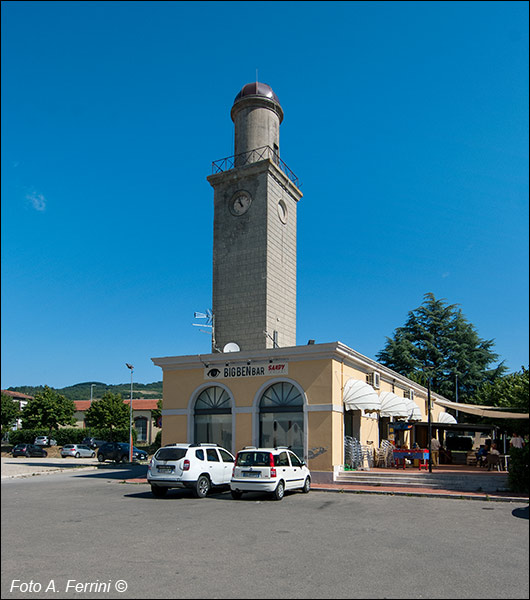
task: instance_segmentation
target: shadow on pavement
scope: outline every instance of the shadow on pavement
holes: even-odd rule
[[[145,478],[147,474],[147,465],[137,464],[107,464],[98,464],[95,471],[78,473],[77,477],[91,478],[114,479],[119,480],[141,478]]]
[[[162,498],[155,498],[149,489],[131,493],[124,493],[124,498],[145,499],[158,502],[177,501],[187,499],[193,499],[199,502],[202,500],[215,500],[235,502],[254,502],[258,501],[271,502],[276,502],[272,495],[261,493],[248,492],[239,500],[233,499],[229,491],[223,492],[215,492],[209,493],[205,499],[196,498],[192,490],[173,488],[168,491],[166,496]],[[285,493],[284,500],[291,496],[297,495],[295,491]]]
[[[524,507],[515,509],[512,511],[512,515],[515,517],[529,520],[529,506]]]

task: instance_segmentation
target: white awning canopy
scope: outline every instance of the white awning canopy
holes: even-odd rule
[[[354,379],[349,379],[344,386],[343,399],[346,409],[351,410],[359,410],[367,412],[380,411],[381,407],[381,403],[379,397],[373,388],[368,384],[366,382]]]
[[[453,409],[458,411],[490,418],[507,419],[529,419],[529,413],[513,413],[504,411],[498,407],[466,404],[457,403],[449,401],[435,399],[434,402],[439,405],[444,407]]]
[[[435,421],[439,423],[452,424],[456,424],[457,422],[455,418],[453,416],[446,412],[441,412],[438,417],[437,421]]]
[[[405,398],[401,398],[394,393],[387,391],[380,394],[381,409],[380,416],[383,417],[392,417],[400,419],[406,419],[409,415]]]
[[[418,406],[414,401],[410,399],[404,398],[408,412],[408,421],[422,421],[422,417],[421,412]]]

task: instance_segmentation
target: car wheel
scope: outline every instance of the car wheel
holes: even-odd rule
[[[285,491],[284,482],[280,481],[277,486],[274,492],[273,491],[273,496],[275,500],[279,501],[283,499]]]
[[[75,454],[75,458],[80,458],[80,453],[78,452]]]
[[[129,459],[127,455],[123,455],[121,458],[121,462],[124,463],[128,463],[129,461]]]
[[[44,450],[43,457],[47,457],[48,455],[49,454],[45,451]]]
[[[210,481],[208,477],[202,474],[198,479],[195,486],[194,493],[197,498],[204,498],[208,493],[210,489]]]
[[[91,458],[94,458],[96,455],[94,451],[93,453],[92,451]]]
[[[162,498],[166,496],[168,488],[157,486],[152,485],[151,488],[152,493],[155,498]]]
[[[98,457],[98,461],[101,463],[103,463],[105,459],[103,455],[101,454],[99,454]]]
[[[307,477],[304,483],[304,485],[302,489],[302,492],[307,494],[310,490],[310,479],[311,478]]]
[[[24,456],[27,458],[31,457],[31,454],[28,452],[26,452]]]
[[[235,490],[231,490],[231,495],[233,499],[237,500],[241,499],[242,495],[242,492],[240,491]]]

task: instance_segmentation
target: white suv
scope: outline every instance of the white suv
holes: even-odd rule
[[[223,487],[228,488],[235,459],[231,453],[215,444],[203,444],[177,444],[165,446],[159,449],[152,458],[147,471],[147,480],[150,484],[153,495],[158,498],[164,497],[170,488],[191,488],[199,499],[206,496],[212,487]]]
[[[286,490],[301,489],[305,494],[310,491],[311,478],[309,469],[301,459],[286,447],[268,448],[246,447],[237,454],[230,485],[232,497],[239,500],[244,492],[271,492],[276,500],[281,500]]]

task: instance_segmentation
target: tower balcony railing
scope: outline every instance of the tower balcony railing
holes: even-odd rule
[[[212,162],[212,174],[215,174],[227,171],[237,167],[248,165],[262,160],[269,159],[276,164],[289,179],[293,183],[299,188],[301,184],[298,178],[279,156],[275,150],[269,146],[264,146],[246,152],[221,159]]]

